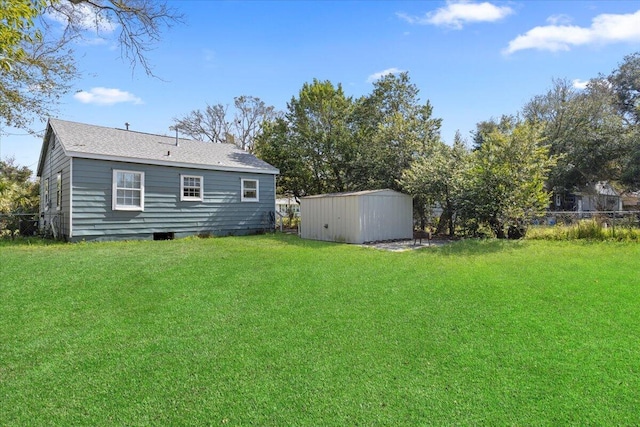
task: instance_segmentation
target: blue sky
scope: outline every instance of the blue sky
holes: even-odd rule
[[[467,138],[479,121],[517,112],[533,96],[546,92],[554,78],[565,78],[577,84],[615,69],[626,55],[640,50],[640,2],[634,1],[300,1],[212,1],[176,0],[168,2],[185,15],[185,24],[172,28],[148,55],[158,79],[146,76],[140,68],[132,72],[114,41],[118,30],[105,29],[99,38],[94,34],[87,34],[85,41],[75,46],[83,76],[59,107],[58,118],[122,129],[127,121],[133,130],[169,135],[173,119],[210,104],[232,104],[236,95],[256,96],[283,111],[288,101],[298,93],[303,84],[316,78],[342,84],[346,94],[356,97],[370,93],[375,77],[390,72],[406,71],[420,90],[421,101],[429,100],[434,108],[434,116],[443,119],[442,139],[450,144],[457,129]],[[4,128],[0,145],[1,158],[14,157],[18,164],[36,168],[42,139],[23,135],[23,131]],[[45,124],[35,125],[34,130],[44,129]]]

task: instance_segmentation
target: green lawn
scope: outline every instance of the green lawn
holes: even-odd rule
[[[640,425],[640,244],[624,243],[467,241],[413,252],[393,253],[355,246],[303,241],[293,236],[256,236],[119,243],[0,245],[0,425],[338,425]]]

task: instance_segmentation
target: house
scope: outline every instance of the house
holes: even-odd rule
[[[223,235],[256,233],[272,226],[275,208],[275,178],[279,170],[230,144],[216,144],[53,119],[49,119],[37,169],[41,187],[40,227],[57,237],[70,241],[93,240],[148,239],[166,239],[200,234]]]
[[[565,194],[557,192],[553,194],[552,211],[568,211],[585,212],[606,211],[610,212],[615,211],[621,211],[623,207],[621,194],[616,190],[607,181],[600,181],[593,184],[582,187],[577,191]]]
[[[302,238],[306,239],[353,243],[360,244],[366,242],[389,240],[411,239],[413,235],[413,199],[409,196],[389,189],[316,195],[300,198],[301,223],[300,234]]]
[[[300,217],[300,206],[292,195],[288,197],[280,197],[276,198],[276,210],[280,215],[284,217],[288,217],[291,212],[295,217]]]
[[[636,191],[634,192],[627,192],[621,195],[622,201],[623,210],[628,211],[636,211],[640,210],[640,191]]]

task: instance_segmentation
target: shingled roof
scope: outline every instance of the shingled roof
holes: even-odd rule
[[[205,142],[139,132],[115,128],[110,128],[55,119],[50,119],[48,124],[40,159],[38,170],[39,176],[52,131],[56,136],[56,141],[61,145],[66,156],[73,157],[95,159],[202,169],[236,171],[271,174],[278,174],[278,169],[231,144],[224,144]]]

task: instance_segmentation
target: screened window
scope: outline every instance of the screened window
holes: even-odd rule
[[[144,210],[144,172],[117,170],[113,170],[113,210]]]
[[[62,172],[58,172],[56,179],[56,210],[60,210],[61,208],[62,196]]]
[[[241,200],[246,202],[255,201],[259,201],[259,184],[258,180],[242,179]]]
[[[199,176],[181,175],[181,201],[203,201],[203,177]]]

